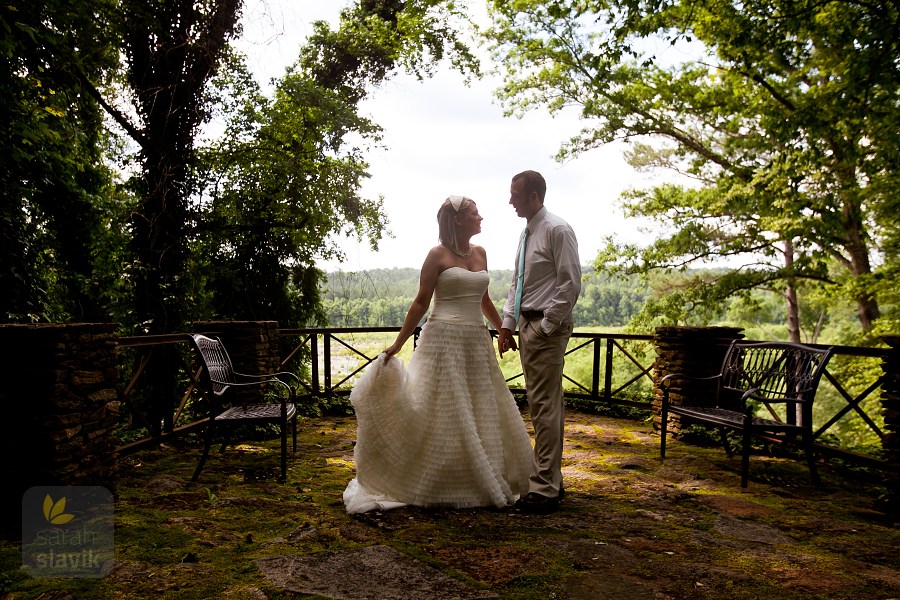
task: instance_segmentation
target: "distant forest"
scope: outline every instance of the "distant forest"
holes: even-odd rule
[[[324,310],[332,327],[400,326],[418,289],[419,270],[412,268],[395,268],[355,272],[333,272],[327,274],[327,287],[323,297]],[[650,293],[650,287],[636,276],[627,280],[602,278],[589,275],[582,284],[582,292],[574,312],[575,325],[581,327],[623,327],[641,310]],[[503,308],[512,275],[512,270],[492,270],[490,274],[489,294],[500,312]]]
[[[623,331],[650,334],[657,325],[726,326],[740,327],[750,339],[789,340],[784,296],[776,290],[749,289],[743,296],[725,298],[706,306],[679,307],[687,314],[683,319],[671,319],[659,313],[661,301],[664,310],[668,291],[681,287],[684,281],[699,277],[709,279],[721,276],[725,270],[709,269],[689,269],[681,273],[643,277],[637,275],[609,277],[585,266],[581,294],[574,311],[575,327],[582,330]],[[400,326],[418,289],[419,270],[412,268],[395,268],[355,272],[334,272],[326,274],[327,282],[322,298],[325,315],[330,327],[359,327]],[[853,328],[846,325],[854,322],[852,307],[810,295],[800,308],[802,342],[854,343]],[[490,273],[489,293],[499,311],[503,307],[512,275],[512,270],[495,270]]]

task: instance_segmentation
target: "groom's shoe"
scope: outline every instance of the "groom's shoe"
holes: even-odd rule
[[[559,498],[555,497],[551,498],[534,492],[529,492],[527,495],[516,501],[515,508],[523,512],[533,514],[548,514],[557,510],[559,506]]]

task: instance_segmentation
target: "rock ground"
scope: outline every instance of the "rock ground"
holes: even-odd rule
[[[116,504],[116,569],[108,578],[93,583],[1,579],[3,598],[189,598],[478,599],[746,599],[900,599],[900,529],[882,519],[878,477],[822,465],[823,485],[812,487],[804,463],[788,457],[754,456],[749,489],[740,489],[737,462],[719,449],[675,442],[665,463],[658,459],[658,440],[647,423],[569,411],[567,420],[564,474],[568,493],[559,511],[543,517],[496,509],[441,510],[412,507],[351,517],[344,512],[340,494],[353,472],[354,421],[348,416],[305,421],[286,485],[274,483],[277,442],[243,445],[212,457],[198,484],[189,481],[198,453],[197,446],[169,446],[125,458]],[[14,549],[5,548],[6,564],[14,563]]]
[[[340,530],[344,537],[370,546],[307,556],[275,556],[258,560],[262,576],[286,591],[332,598],[500,598],[515,594],[521,584],[549,577],[560,560],[572,569],[549,595],[574,600],[604,598],[629,599],[739,597],[900,598],[900,564],[891,545],[900,540],[896,528],[854,516],[872,503],[872,498],[847,491],[831,479],[821,488],[810,487],[805,466],[789,459],[756,458],[750,490],[740,490],[736,465],[718,449],[677,448],[663,465],[656,456],[658,439],[647,431],[622,428],[623,422],[582,414],[569,414],[565,472],[569,493],[560,512],[545,516],[523,515],[510,510],[431,510],[411,507],[347,518]],[[860,534],[858,544],[871,544],[861,532],[874,530],[884,535],[887,545],[872,544],[868,558],[852,550],[854,534]],[[823,535],[842,539],[830,554],[807,542]],[[403,554],[383,544],[388,541],[418,546],[418,552]],[[442,527],[465,532],[440,543]],[[468,584],[447,576],[447,570],[462,575]]]

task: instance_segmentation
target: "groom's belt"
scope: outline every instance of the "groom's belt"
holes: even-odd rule
[[[536,320],[544,318],[544,311],[526,310],[521,310],[520,313],[521,317],[527,320]]]

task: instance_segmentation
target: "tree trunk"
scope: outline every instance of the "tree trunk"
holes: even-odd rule
[[[152,334],[186,331],[185,307],[189,301],[186,284],[189,248],[187,239],[189,190],[187,184],[194,155],[194,135],[207,114],[205,87],[221,57],[226,44],[235,34],[241,0],[217,0],[213,2],[148,0],[127,0],[123,2],[126,49],[129,66],[128,79],[135,96],[135,107],[143,126],[135,133],[142,150],[141,209],[133,218],[134,228],[132,242],[138,265],[135,276],[135,307],[138,330]],[[166,345],[155,352],[146,372],[150,389],[145,409],[153,432],[171,429],[172,404],[176,399],[180,357],[175,347]]]
[[[876,298],[861,286],[857,286],[856,298],[858,316],[861,327],[864,332],[870,331],[874,323],[880,316],[880,310]],[[847,246],[851,257],[850,264],[851,271],[856,278],[862,278],[872,273],[867,248],[864,242],[860,240],[855,240]]]
[[[855,178],[855,173],[848,169],[838,170],[842,181],[846,183],[843,192],[841,221],[846,234],[843,241],[843,247],[848,257],[846,266],[857,280],[871,274],[870,256],[866,240],[866,228],[863,218],[863,211],[857,198],[860,194]],[[874,296],[857,284],[855,296],[859,321],[863,332],[870,331],[875,320],[879,319],[880,313],[878,303]]]
[[[800,327],[799,308],[797,296],[793,278],[787,278],[784,296],[786,301],[788,333],[790,342],[801,343],[801,334]],[[784,241],[784,260],[786,269],[789,273],[792,269],[794,261],[794,250],[793,241],[789,239]]]

